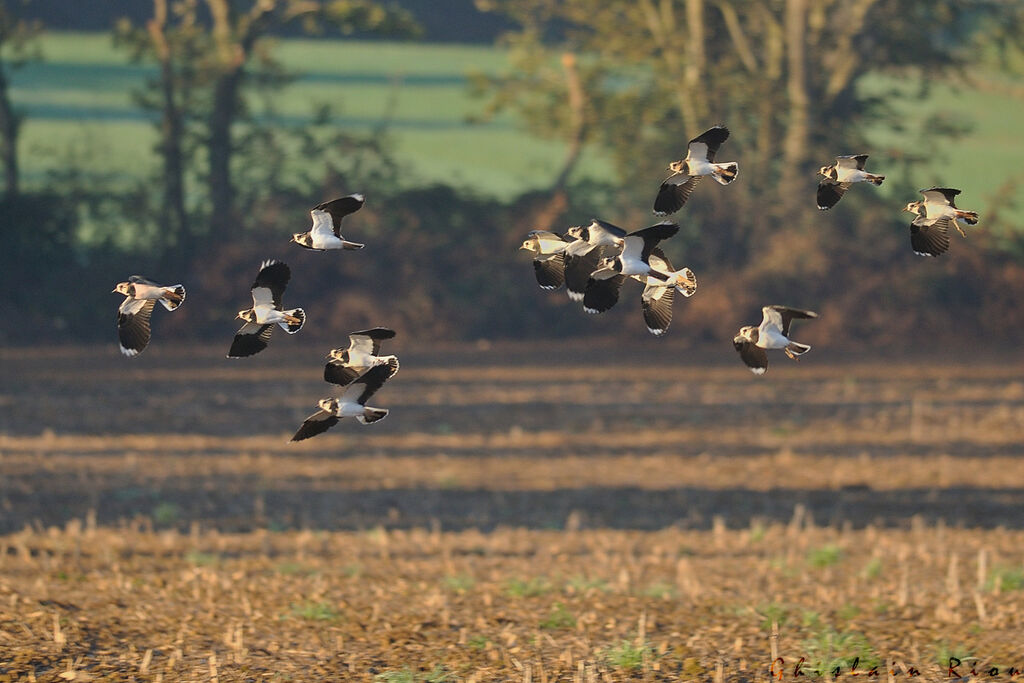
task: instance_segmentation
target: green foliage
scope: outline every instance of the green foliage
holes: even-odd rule
[[[179,520],[181,511],[179,506],[174,503],[165,501],[156,505],[152,512],[152,517],[154,522],[159,525],[168,526],[175,524]]]
[[[652,649],[646,643],[641,646],[636,645],[633,641],[624,639],[618,645],[608,649],[605,654],[605,658],[609,665],[627,672],[639,671],[643,665],[645,658],[649,658],[652,654]]]
[[[839,632],[828,626],[803,642],[801,651],[806,653],[807,661],[804,670],[808,673],[815,672],[823,677],[839,667],[847,674],[856,661],[858,671],[862,674],[881,663],[867,639],[861,633],[849,631]]]
[[[877,557],[874,557],[867,563],[861,572],[861,576],[868,580],[873,580],[877,578],[881,575],[883,564],[881,559]]]
[[[542,577],[535,577],[528,579],[512,579],[507,582],[505,586],[505,593],[512,597],[535,597],[549,593],[553,588],[546,578]]]
[[[330,603],[324,602],[316,602],[308,601],[303,603],[291,605],[291,615],[303,619],[313,621],[336,621],[341,618],[341,614]]]
[[[542,629],[552,630],[569,629],[575,628],[577,622],[576,617],[569,612],[562,603],[556,602],[547,617],[540,621],[539,626]]]
[[[222,558],[217,554],[192,550],[185,554],[185,559],[186,561],[196,566],[215,566],[219,564]]]
[[[430,671],[424,672],[417,672],[410,667],[406,667],[398,671],[384,672],[376,675],[374,680],[383,683],[445,683],[455,680],[453,676],[441,665],[435,665]]]
[[[996,566],[990,571],[986,581],[986,590],[993,591],[998,583],[999,591],[1014,591],[1024,589],[1024,568],[1018,567]]]
[[[842,558],[842,550],[836,545],[830,544],[809,551],[807,558],[808,563],[815,568],[825,568],[838,564]]]
[[[781,626],[788,620],[789,608],[782,604],[773,602],[761,605],[757,608],[756,613],[761,619],[760,628],[765,631],[770,631],[773,621]]]
[[[464,574],[446,576],[441,580],[445,588],[461,593],[467,592],[473,588],[475,584],[475,579],[470,575]]]

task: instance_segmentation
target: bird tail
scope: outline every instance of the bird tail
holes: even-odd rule
[[[390,410],[386,409],[368,407],[364,407],[364,411],[362,415],[357,416],[358,421],[364,424],[370,424],[380,420],[387,416]]]
[[[351,242],[346,240],[342,240],[342,246],[344,250],[356,250],[364,248],[366,244]]]
[[[695,274],[688,268],[684,267],[674,274],[681,276],[680,280],[676,285],[677,290],[685,297],[690,297],[697,291],[697,280]]]
[[[881,186],[885,178],[885,175],[880,175],[868,174],[867,180],[877,186]]]
[[[277,324],[289,334],[294,334],[300,330],[304,324],[305,320],[305,316],[304,309],[299,308],[283,311],[287,315],[299,320],[296,322],[281,322]]]
[[[978,212],[971,211],[957,210],[956,214],[956,218],[965,222],[970,225],[976,225],[979,220]]]
[[[171,286],[165,287],[161,297],[160,302],[168,311],[173,311],[184,301],[186,294],[184,287],[179,284]]]
[[[796,359],[796,357],[804,354],[811,349],[811,345],[804,344],[797,342],[791,341],[785,348],[786,354],[791,358]]]
[[[713,175],[714,179],[719,183],[723,185],[727,185],[734,181],[738,175],[738,164],[735,162],[727,162],[729,163],[713,164],[714,168]]]

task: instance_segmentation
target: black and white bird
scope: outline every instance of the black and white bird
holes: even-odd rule
[[[711,128],[689,142],[687,148],[687,155],[684,159],[672,162],[668,168],[673,174],[662,183],[655,201],[653,210],[656,215],[667,215],[679,211],[688,199],[698,182],[705,176],[710,175],[720,184],[727,185],[734,181],[738,174],[738,166],[736,162],[715,163],[715,156],[720,146],[729,136],[729,130],[723,125],[718,125]]]
[[[584,300],[588,287],[591,283],[591,275],[607,251],[620,248],[627,233],[624,229],[602,220],[593,219],[589,225],[570,227],[566,232],[566,239],[569,243],[564,253],[564,268],[567,293],[571,300],[579,302]]]
[[[870,182],[879,187],[883,182],[886,176],[869,173],[864,170],[864,166],[869,154],[836,156],[836,161],[833,165],[820,167],[819,172],[824,178],[819,184],[817,191],[817,205],[820,210],[827,210],[835,206],[852,184],[858,182]]]
[[[346,417],[354,417],[363,424],[369,424],[380,420],[388,415],[389,409],[369,407],[365,405],[367,401],[396,371],[390,364],[383,364],[373,367],[346,387],[339,398],[325,398],[318,401],[319,410],[307,418],[293,436],[290,441],[300,441],[322,433]]]
[[[139,275],[131,275],[128,280],[117,284],[112,292],[126,295],[126,299],[119,305],[117,325],[121,352],[128,357],[134,357],[143,351],[149,343],[151,335],[150,319],[157,300],[170,312],[179,307],[186,297],[185,288],[179,284],[168,286],[162,286]]]
[[[672,312],[674,292],[678,291],[687,299],[697,291],[697,279],[689,268],[674,270],[669,260],[660,249],[654,247],[648,261],[652,268],[660,273],[668,273],[668,278],[664,280],[651,275],[634,277],[645,285],[641,298],[644,319],[648,329],[654,336],[664,335],[672,321]]]
[[[274,324],[279,324],[288,334],[294,334],[301,329],[305,321],[305,312],[300,308],[286,310],[282,309],[282,297],[290,278],[290,270],[285,263],[274,260],[267,260],[261,263],[260,270],[251,288],[253,307],[239,312],[237,318],[246,322],[236,334],[227,356],[231,358],[251,356],[267,348]]]
[[[958,189],[933,187],[918,191],[924,196],[924,201],[909,202],[903,210],[916,214],[922,225],[931,225],[942,219],[950,219],[950,223],[963,237],[967,237],[956,221],[962,221],[969,225],[976,225],[980,219],[977,212],[958,209],[955,205],[955,197],[962,192]]]
[[[319,251],[343,249],[348,250],[361,249],[366,245],[345,240],[340,231],[343,218],[359,210],[363,205],[365,200],[364,195],[357,193],[317,205],[311,211],[312,225],[309,231],[302,233],[295,233],[290,240],[307,249]]]
[[[547,290],[559,289],[565,281],[565,251],[569,244],[563,237],[551,231],[535,230],[528,233],[527,238],[519,248],[533,253],[533,264],[537,281],[541,288]]]
[[[324,370],[324,380],[331,383],[346,386],[371,369],[379,365],[386,364],[393,368],[392,375],[398,371],[400,365],[395,355],[380,356],[382,341],[394,338],[396,333],[390,329],[382,327],[353,332],[349,336],[349,347],[332,349],[328,355],[328,361]]]
[[[679,231],[679,225],[669,222],[664,222],[631,233],[621,240],[622,248],[619,254],[601,259],[597,268],[591,275],[583,301],[584,309],[587,313],[599,313],[610,309],[618,300],[620,288],[625,277],[637,275],[643,277],[645,283],[648,275],[666,281],[670,274],[653,268],[649,261],[652,251],[660,242],[673,236]]]
[[[763,319],[758,327],[744,325],[734,339],[733,343],[741,358],[754,374],[760,375],[765,373],[768,366],[767,349],[782,349],[790,358],[794,359],[810,350],[811,346],[790,340],[789,333],[792,320],[816,318],[815,312],[775,305],[762,307]]]

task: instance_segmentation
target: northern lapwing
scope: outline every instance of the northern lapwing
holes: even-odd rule
[[[811,346],[788,339],[792,319],[806,319],[818,317],[815,312],[780,306],[764,306],[762,310],[763,318],[759,326],[743,326],[734,338],[733,343],[741,358],[754,374],[760,375],[765,373],[768,366],[767,349],[782,349],[790,358],[797,360],[799,356],[810,350]]]
[[[151,337],[150,320],[156,301],[160,302],[166,310],[172,311],[179,307],[185,299],[186,293],[183,285],[162,286],[140,275],[131,275],[128,280],[117,284],[111,293],[123,293],[126,297],[119,307],[117,324],[121,352],[128,357],[135,357],[147,347]]]
[[[689,267],[675,270],[668,258],[659,248],[654,248],[648,260],[653,270],[670,275],[665,281],[652,275],[640,276],[633,276],[645,285],[641,298],[643,314],[646,325],[651,334],[658,336],[664,335],[672,321],[672,312],[674,292],[678,291],[687,298],[693,295],[697,288],[697,279]]]
[[[870,182],[879,187],[883,183],[885,176],[865,172],[864,167],[868,154],[837,156],[834,165],[821,167],[818,173],[825,177],[819,184],[817,191],[817,205],[820,210],[827,210],[835,206],[852,184],[858,182]]]
[[[324,380],[331,383],[346,386],[372,368],[384,364],[392,367],[392,375],[399,370],[398,358],[394,355],[380,356],[382,341],[394,338],[396,333],[390,329],[382,327],[370,329],[354,332],[349,335],[349,347],[330,350],[324,372]]]
[[[369,424],[380,420],[388,415],[389,409],[375,408],[366,406],[366,401],[397,371],[390,364],[382,364],[372,368],[349,384],[338,398],[325,398],[318,401],[319,410],[307,418],[293,436],[290,441],[300,441],[322,433],[346,417],[354,417],[363,424]]]
[[[956,229],[963,237],[967,236],[959,226],[957,221],[962,221],[969,225],[976,225],[980,219],[977,212],[958,209],[955,205],[955,197],[962,192],[958,189],[933,187],[918,191],[924,196],[923,200],[908,203],[904,210],[913,213],[918,217],[914,221],[922,226],[929,226],[942,219],[951,218],[950,225]]]
[[[593,272],[607,250],[620,248],[627,233],[624,229],[602,220],[593,219],[589,225],[570,227],[566,232],[566,239],[569,243],[564,253],[564,264],[565,282],[569,298],[574,301],[583,301]]]
[[[251,288],[253,307],[239,312],[236,317],[246,322],[236,334],[227,356],[231,358],[251,356],[267,348],[274,324],[279,324],[288,334],[294,334],[301,329],[305,321],[305,312],[300,308],[286,310],[282,309],[282,297],[290,277],[290,270],[285,263],[274,260],[267,260],[261,263],[260,270]]]
[[[363,205],[365,200],[364,195],[357,193],[317,205],[310,212],[312,220],[312,225],[309,231],[302,233],[295,233],[290,240],[307,249],[319,251],[343,249],[348,250],[355,250],[364,248],[364,244],[352,242],[344,239],[340,231],[343,218],[359,210]]]
[[[664,273],[653,268],[648,261],[652,251],[660,242],[673,236],[679,231],[679,225],[669,222],[664,222],[627,234],[621,241],[621,250],[619,254],[601,259],[597,268],[591,275],[583,301],[584,311],[592,314],[604,312],[611,308],[617,301],[622,283],[626,277],[637,275],[667,280],[669,273]]]
[[[689,142],[687,146],[687,155],[684,159],[672,162],[667,169],[673,172],[661,185],[654,204],[653,212],[657,215],[667,215],[679,211],[687,201],[698,182],[705,176],[710,175],[720,184],[727,185],[734,181],[738,174],[738,166],[736,162],[715,163],[715,156],[720,146],[729,136],[729,130],[723,125],[718,125],[711,128]]]
[[[565,281],[565,251],[569,244],[562,236],[552,232],[540,230],[534,230],[529,233],[519,249],[533,253],[533,264],[537,281],[541,288],[547,290],[554,290],[560,288]]]

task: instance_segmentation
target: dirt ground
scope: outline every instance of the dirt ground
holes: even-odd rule
[[[801,670],[882,676],[945,680],[949,656],[963,660],[957,672],[1024,669],[1024,362],[1007,356],[952,363],[946,358],[854,359],[813,352],[797,365],[780,356],[764,378],[754,378],[735,358],[644,342],[624,365],[613,347],[458,347],[402,352],[402,370],[370,402],[393,412],[374,426],[343,422],[324,435],[296,445],[287,439],[330,388],[320,377],[324,349],[277,345],[245,364],[227,362],[219,349],[150,350],[129,362],[109,348],[0,351],[0,680],[261,681],[265,680],[470,681],[767,680],[774,655],[784,658],[786,680],[802,656]]]

